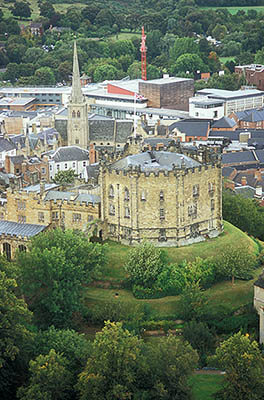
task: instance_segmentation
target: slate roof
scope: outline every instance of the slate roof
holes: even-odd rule
[[[72,192],[60,191],[50,190],[46,195],[44,200],[47,201],[51,200],[58,201],[56,200],[69,201],[73,201],[76,203],[80,203],[80,204],[84,203],[89,204],[89,203],[96,204],[101,202],[100,197],[96,195],[91,194],[81,193],[80,194]]]
[[[239,120],[244,121],[250,122],[254,122],[263,121],[264,119],[264,109],[249,109],[251,110],[247,110],[235,112],[235,113]]]
[[[19,155],[15,156],[11,156],[10,158],[10,161],[14,164],[20,164],[26,159],[24,155]]]
[[[223,167],[222,170],[222,176],[225,177],[229,177],[235,169],[236,168],[228,167]]]
[[[16,149],[16,146],[10,141],[2,137],[0,137],[0,152],[6,151],[10,151]]]
[[[40,193],[40,184],[35,184],[37,185],[31,185],[24,188],[22,190],[28,193],[31,192]],[[60,186],[54,183],[45,183],[45,191],[47,191],[55,188]]]
[[[235,187],[235,192],[241,196],[245,198],[253,198],[255,195],[255,189],[248,185],[244,185],[246,186]]]
[[[54,162],[58,162],[77,161],[88,160],[89,158],[89,151],[81,148],[77,146],[68,146],[64,147],[59,147],[51,157],[51,158]]]
[[[117,120],[116,123],[116,142],[121,143],[126,143],[129,136],[131,136],[133,128],[133,121],[125,120]]]
[[[170,143],[175,143],[175,140],[172,138],[162,138],[157,137],[153,138],[144,138],[144,144],[150,144],[152,148],[157,146],[157,144],[162,144],[167,147],[168,145],[169,147]]]
[[[150,172],[151,171],[169,171],[173,170],[174,166],[181,168],[183,161],[186,168],[191,168],[196,167],[201,165],[200,163],[182,154],[175,153],[171,152],[159,151],[148,151],[146,152],[137,154],[126,157],[114,163],[110,167],[110,169],[115,170],[129,170],[130,167],[135,166],[140,166],[142,171]]]
[[[89,178],[94,178],[96,181],[99,175],[99,170],[100,166],[99,163],[95,163],[95,164],[88,165],[86,168],[88,178],[91,179]]]
[[[247,182],[247,186],[249,186],[253,188],[257,188],[255,187],[260,186],[264,189],[264,183],[263,179],[260,180],[256,179],[254,174],[247,173],[243,172],[241,172],[237,174],[234,179],[234,182],[237,183],[241,184],[241,181],[243,177],[246,177]],[[261,177],[262,179],[262,176]]]
[[[9,235],[13,236],[30,237],[34,236],[38,234],[46,228],[47,227],[43,225],[29,224],[25,224],[8,221],[0,221],[0,235]]]
[[[93,120],[89,121],[89,133],[90,141],[100,141],[98,140],[105,141],[114,141],[114,126],[115,122],[113,118],[108,120]]]
[[[210,124],[207,122],[201,121],[203,122],[197,121],[190,121],[192,122],[186,121],[181,121],[173,123],[169,127],[169,132],[173,131],[176,127],[179,131],[186,134],[186,136],[196,136],[207,137],[208,127],[209,129]]]
[[[233,119],[225,116],[221,118],[213,123],[212,127],[215,128],[231,128],[237,125],[234,119]]]
[[[242,152],[227,153],[223,154],[222,157],[222,164],[232,164],[236,163],[253,162],[257,162],[252,151],[240,151]]]

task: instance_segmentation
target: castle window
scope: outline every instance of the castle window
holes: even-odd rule
[[[19,251],[22,252],[26,252],[27,249],[26,246],[20,244],[18,247]]]
[[[214,184],[211,182],[209,182],[208,185],[208,189],[209,193],[214,191]]]
[[[164,229],[160,229],[159,236],[159,241],[164,241],[168,240],[166,238],[166,230]]]
[[[159,194],[160,201],[163,201],[164,199],[164,192],[162,191],[160,191],[160,196]]]
[[[211,211],[214,211],[215,209],[215,202],[213,198],[211,201]]]
[[[109,232],[113,234],[114,234],[116,230],[116,226],[112,224],[110,224],[109,227]]]
[[[7,260],[9,260],[10,262],[11,258],[11,248],[10,244],[6,242],[7,243],[3,243],[3,251],[6,256]]]
[[[54,211],[56,212],[52,212],[52,221],[57,221],[59,219],[58,216],[58,211]]]
[[[17,210],[22,210],[26,208],[26,202],[21,200],[17,200]]]
[[[80,118],[80,111],[78,109],[77,113],[77,117]]]
[[[114,189],[112,185],[110,185],[109,190],[109,198],[114,198]]]
[[[160,208],[160,219],[165,219],[165,213],[164,208]]]
[[[92,222],[94,218],[93,217],[92,215],[88,215],[88,222]]]
[[[75,139],[75,144],[79,144],[79,139]]]
[[[74,110],[72,113],[72,118],[76,118],[76,112]]]
[[[199,185],[197,184],[195,185],[193,185],[193,195],[194,197],[198,197],[199,195]]]
[[[0,220],[4,220],[4,213],[2,211],[0,214]]]
[[[197,205],[191,205],[193,206],[188,206],[188,216],[194,218],[198,217],[197,216]]]
[[[141,201],[146,201],[146,195],[144,189],[141,193]]]
[[[44,222],[44,212],[38,212],[38,222]]]
[[[114,216],[115,214],[115,206],[113,204],[109,204],[109,215],[110,215]]]
[[[130,218],[130,208],[129,207],[125,207],[125,213],[124,217],[126,218]]]
[[[26,223],[26,216],[22,215],[18,215],[18,223]]]
[[[124,195],[124,199],[125,201],[129,201],[130,198],[128,189],[126,188],[125,187]]]
[[[73,223],[77,223],[81,222],[81,214],[77,213],[73,213],[73,218],[72,219]]]

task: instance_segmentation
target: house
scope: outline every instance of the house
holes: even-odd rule
[[[175,139],[179,138],[182,141],[186,141],[188,142],[196,140],[201,140],[203,141],[207,140],[209,134],[210,128],[210,122],[206,121],[198,121],[200,120],[194,121],[185,120],[183,121],[175,122],[168,127],[170,137],[174,137]]]
[[[233,131],[238,127],[236,121],[232,118],[228,118],[230,117],[223,116],[223,117],[214,122],[211,127],[212,131],[228,131],[232,130]]]
[[[42,23],[38,22],[31,22],[29,26],[29,29],[32,34],[32,35],[37,36],[42,36],[44,32],[43,26]]]
[[[255,64],[251,64],[249,65],[235,66],[235,71],[234,71],[239,77],[243,77],[244,76],[248,84],[255,87],[260,90],[264,90],[264,65]]]
[[[49,173],[50,179],[54,178],[57,172],[61,171],[65,171],[70,169],[74,170],[75,174],[82,179],[85,177],[85,170],[89,163],[89,151],[81,148],[77,146],[68,146],[59,148],[54,152],[49,154]]]
[[[26,158],[26,157],[22,155],[12,157],[6,156],[5,163],[5,172],[13,174],[21,178],[21,186],[31,185],[39,183],[42,179],[49,183],[49,169],[48,158],[46,155],[41,159],[37,157]]]
[[[236,121],[237,125],[238,128],[243,129],[264,129],[264,108],[259,108],[261,109],[253,109],[241,111],[234,112],[229,116],[232,118]]]
[[[215,120],[220,118],[224,116],[224,101],[219,99],[212,99],[205,96],[194,96],[196,97],[191,97],[189,100],[189,113],[190,117],[199,119],[204,118],[212,119]]]
[[[14,156],[17,154],[17,150],[15,145],[11,141],[7,139],[2,136],[0,136],[0,168],[3,168],[5,164],[5,160],[6,156]]]

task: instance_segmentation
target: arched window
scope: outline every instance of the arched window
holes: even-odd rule
[[[77,114],[77,118],[80,118],[80,111],[78,109]]]
[[[162,191],[160,191],[160,200],[163,201],[164,199],[164,192]]]
[[[76,112],[74,110],[72,113],[72,118],[75,118],[76,116]]]
[[[18,248],[20,252],[26,252],[27,249],[26,246],[22,245],[19,245]]]
[[[110,185],[109,188],[109,198],[114,198],[114,189],[112,185]]]
[[[5,242],[4,244],[3,242],[3,252],[6,256],[7,260],[9,260],[10,262],[11,258],[11,245],[9,243]]]
[[[113,204],[109,204],[109,215],[110,215],[114,216],[115,214],[115,206]]]
[[[130,218],[130,208],[129,207],[125,207],[125,213],[124,217],[126,218]]]
[[[129,194],[129,190],[126,188],[125,187],[124,194],[124,199],[125,201],[129,201],[130,197]]]

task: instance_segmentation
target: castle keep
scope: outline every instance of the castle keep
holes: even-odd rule
[[[167,151],[149,151],[141,153],[134,154],[113,162],[102,164],[100,174],[101,200],[101,216],[103,223],[103,238],[118,241],[127,244],[135,244],[145,240],[153,242],[160,246],[180,246],[204,240],[216,236],[222,231],[221,178],[221,166],[216,160],[210,161],[205,164],[186,155]]]

